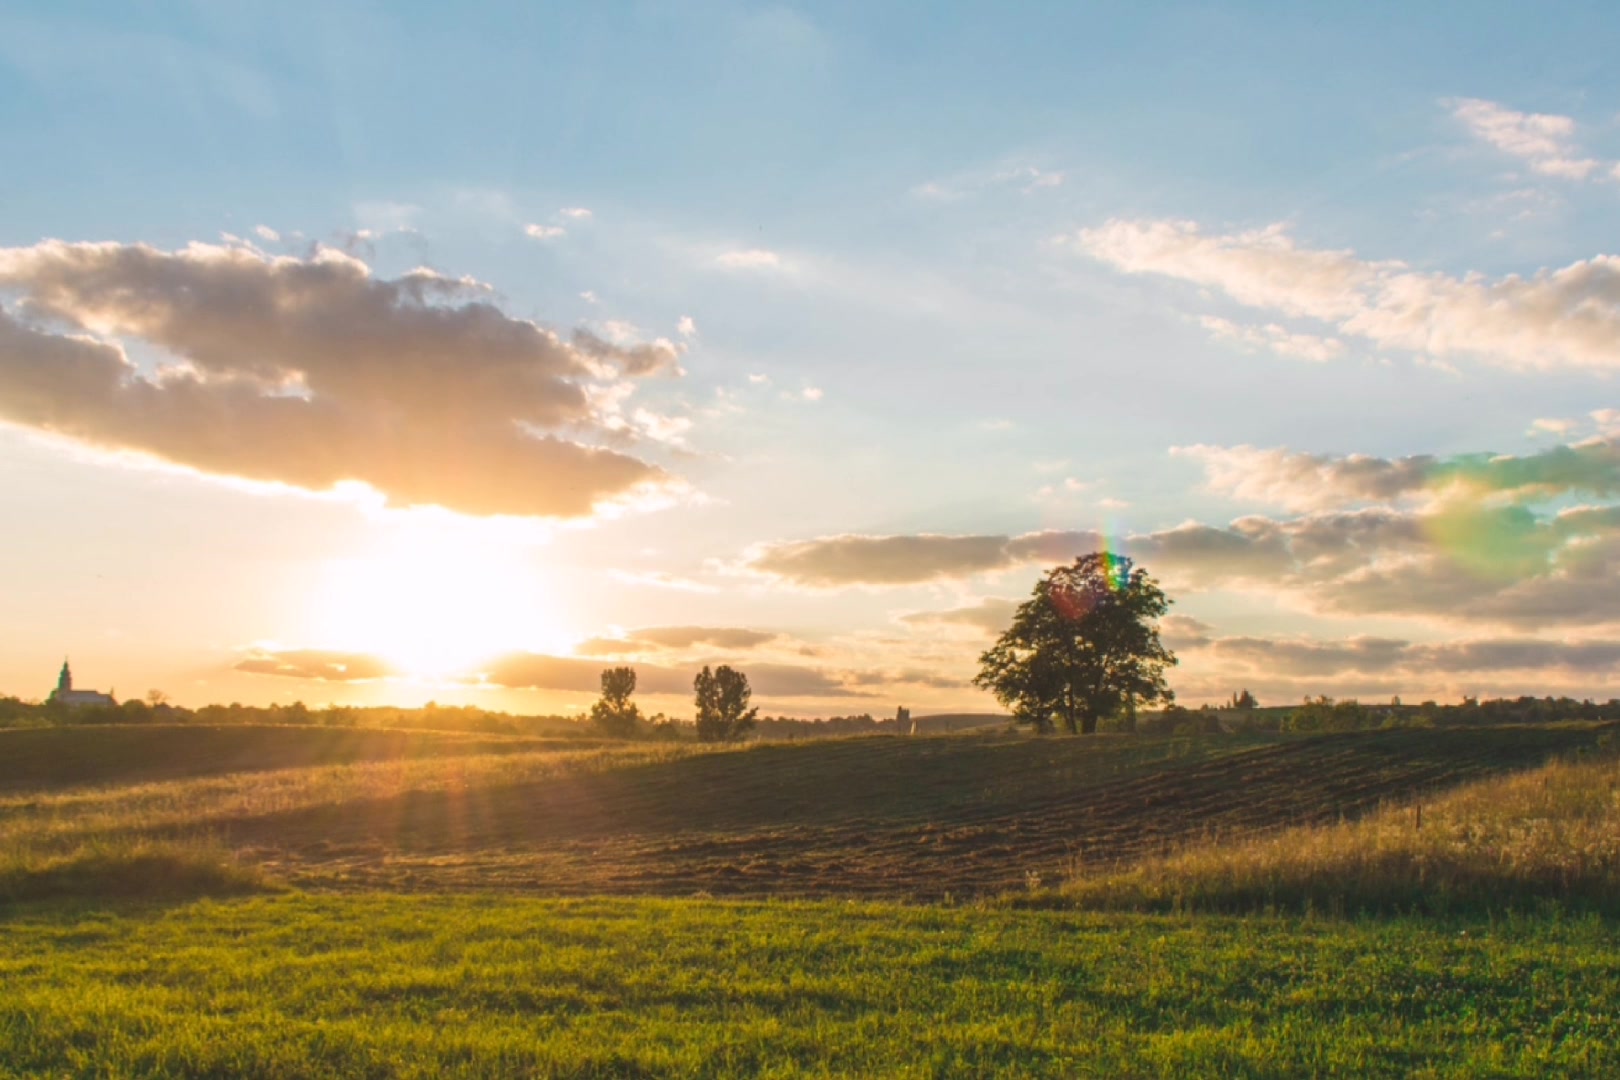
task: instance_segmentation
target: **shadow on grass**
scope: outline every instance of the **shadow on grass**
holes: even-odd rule
[[[66,854],[0,853],[0,911],[6,906],[41,901],[177,901],[278,891],[282,888],[259,869],[240,863],[230,851],[210,843],[140,842],[121,844],[92,844]]]

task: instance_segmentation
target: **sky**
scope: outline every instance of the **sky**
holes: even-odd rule
[[[0,694],[43,699],[67,656],[80,686],[183,703],[468,704],[528,713],[587,709],[604,665],[634,664],[644,710],[689,716],[692,676],[705,663],[739,667],[767,716],[987,710],[996,703],[970,684],[979,659],[1044,570],[1096,549],[1124,551],[1175,601],[1163,625],[1178,701],[1194,706],[1249,689],[1266,705],[1307,697],[1620,696],[1620,94],[1614,5],[1385,4],[289,4],[9,4],[0,9],[0,598]]]

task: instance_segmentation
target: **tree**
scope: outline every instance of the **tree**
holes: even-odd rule
[[[1232,698],[1229,707],[1235,709],[1253,709],[1258,708],[1258,701],[1246,687],[1239,693],[1235,693]]]
[[[729,741],[737,738],[755,725],[758,709],[749,707],[751,691],[746,675],[723,665],[711,672],[706,665],[695,679],[696,731],[698,740],[708,742]]]
[[[640,717],[639,708],[629,700],[635,690],[637,679],[635,670],[630,667],[604,669],[601,675],[601,699],[592,705],[590,716],[593,723],[603,734],[613,737],[628,738],[635,734]]]
[[[1118,715],[1133,717],[1137,706],[1175,700],[1164,680],[1164,670],[1178,661],[1161,643],[1156,622],[1171,604],[1156,581],[1125,556],[1097,551],[1051,570],[1035,585],[1031,598],[1017,608],[1011,626],[980,659],[981,670],[973,682],[992,692],[1017,720],[1045,733],[1059,720],[1070,733],[1094,734],[1101,718]]]

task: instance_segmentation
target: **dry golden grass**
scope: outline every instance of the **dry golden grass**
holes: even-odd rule
[[[1081,873],[1062,888],[1061,897],[1081,906],[1101,909],[1259,911],[1311,910],[1340,913],[1408,911],[1438,913],[1505,909],[1550,904],[1575,910],[1620,911],[1620,762],[1608,755],[1593,761],[1557,762],[1526,773],[1474,783],[1428,801],[1387,806],[1358,822],[1298,827],[1230,842],[1189,847],[1170,856],[1145,860],[1122,872]]]
[[[208,842],[160,842],[134,840],[122,842],[91,841],[65,853],[47,853],[18,847],[0,848],[0,904],[66,898],[106,900],[181,898],[236,895],[273,890],[278,886],[259,868],[242,862],[230,851]]]
[[[61,793],[0,797],[0,859],[57,856],[102,844],[124,842],[138,836],[198,838],[231,821],[417,792],[451,791],[522,784],[671,759],[710,749],[668,744],[645,744],[593,749],[379,761],[234,774],[202,779],[158,782],[118,787],[77,789]]]

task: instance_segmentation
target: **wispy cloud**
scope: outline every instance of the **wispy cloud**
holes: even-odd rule
[[[726,269],[749,270],[775,270],[783,267],[783,259],[775,252],[763,249],[744,249],[725,252],[715,257],[715,264]]]
[[[1013,190],[1025,195],[1061,186],[1065,182],[1066,173],[1055,170],[1046,170],[1027,164],[964,173],[953,177],[920,183],[911,189],[911,195],[925,201],[945,203],[958,201],[977,194],[998,190]]]
[[[1486,100],[1471,98],[1450,98],[1441,102],[1474,136],[1501,152],[1524,161],[1537,173],[1569,180],[1586,180],[1605,167],[1596,159],[1580,156],[1574,140],[1576,126],[1573,118],[1552,114],[1522,113]]]
[[[1114,220],[1065,238],[1076,250],[1126,273],[1159,275],[1220,290],[1240,304],[1332,324],[1341,334],[1432,357],[1473,356],[1506,367],[1524,369],[1582,368],[1620,370],[1620,257],[1603,255],[1525,277],[1513,275],[1493,280],[1476,275],[1459,278],[1442,273],[1413,271],[1400,262],[1363,260],[1347,250],[1315,250],[1297,246],[1282,225],[1230,234],[1207,234],[1192,222]]]
[[[1197,445],[1174,448],[1171,453],[1198,461],[1204,467],[1208,489],[1237,499],[1303,511],[1370,504],[1388,504],[1414,498],[1498,497],[1531,502],[1546,501],[1570,494],[1604,497],[1620,496],[1620,439],[1598,438],[1520,456],[1482,453],[1444,457],[1417,455],[1393,459],[1367,455],[1322,455],[1271,448]]]
[[[234,669],[245,673],[330,682],[360,682],[380,680],[397,674],[393,667],[379,658],[365,654],[314,649],[299,649],[283,650],[255,649],[234,664]]]
[[[588,639],[575,647],[575,654],[583,656],[632,656],[663,652],[679,652],[701,649],[736,651],[752,650],[780,638],[778,633],[747,628],[723,627],[679,626],[675,627],[654,627],[631,631],[621,637]]]
[[[1224,318],[1213,316],[1204,316],[1199,319],[1201,325],[1218,339],[1232,341],[1248,347],[1268,350],[1289,357],[1320,363],[1334,359],[1341,355],[1344,349],[1343,342],[1335,338],[1292,332],[1274,322],[1260,326],[1241,325]]]
[[[532,223],[524,226],[524,233],[531,238],[544,241],[560,238],[566,235],[566,230],[560,226]]]

